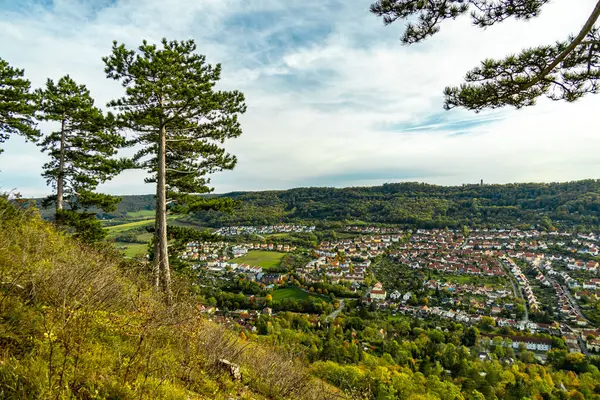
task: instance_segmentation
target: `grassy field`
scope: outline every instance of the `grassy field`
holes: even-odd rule
[[[131,258],[135,257],[139,255],[145,255],[147,251],[148,245],[146,244],[141,244],[133,243],[131,244],[119,243],[115,246],[123,252],[126,257],[131,257]]]
[[[147,242],[149,242],[152,240],[153,234],[154,233],[147,232],[137,235],[137,239]]]
[[[138,218],[141,220],[135,221],[129,221],[126,219],[118,220],[124,222],[120,224],[106,227],[105,228],[108,232],[108,237],[113,238],[127,231],[154,225],[154,211],[148,210],[142,210],[135,212],[131,212],[127,214],[127,218]],[[147,250],[147,243],[132,243],[116,242],[115,245],[118,249],[124,252],[125,256],[132,257],[145,254]],[[192,227],[191,224],[184,223],[179,223],[177,215],[168,215],[167,218],[169,225],[178,226],[185,226]],[[143,230],[135,236],[139,241],[150,242],[153,234]]]
[[[353,239],[360,236],[362,235],[358,233],[356,233],[340,232],[336,232],[336,235],[338,239]]]
[[[150,219],[155,217],[155,211],[153,210],[139,210],[141,211],[129,212],[127,213],[127,217],[130,218],[146,218]]]
[[[124,223],[118,225],[114,225],[105,227],[109,234],[121,233],[130,229],[147,226],[154,224],[154,218],[147,219],[136,221],[130,222],[124,221]],[[168,215],[167,218],[168,223],[172,225],[177,225],[176,220],[177,222],[178,215]]]
[[[191,228],[201,230],[206,230],[207,228],[200,225],[191,221],[182,218],[179,218],[175,219],[169,220],[169,224],[173,226],[175,226],[187,228]]]
[[[253,266],[259,266],[265,269],[273,269],[279,267],[281,260],[286,253],[275,252],[271,251],[250,251],[247,255],[231,260],[232,262],[240,264],[244,263]]]
[[[110,234],[120,233],[128,230],[134,228],[151,225],[154,223],[154,219],[147,219],[149,220],[144,220],[127,223],[106,227],[106,229],[109,233]]]
[[[327,301],[324,297],[317,294],[311,294],[304,291],[299,288],[293,287],[291,288],[287,288],[279,289],[275,290],[272,294],[273,300],[276,301],[288,298],[292,298],[298,300],[303,300],[310,297],[317,297]]]
[[[433,278],[442,278],[449,282],[459,284],[482,285],[488,285],[497,288],[509,288],[510,286],[507,280],[503,277],[494,277],[482,276],[444,274],[441,274]]]

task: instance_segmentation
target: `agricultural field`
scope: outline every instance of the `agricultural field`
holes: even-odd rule
[[[132,212],[128,212],[127,215],[128,218],[139,219],[143,219],[141,218],[147,219],[154,218],[155,216],[156,211],[152,210],[140,210],[138,211]]]
[[[245,263],[254,266],[259,266],[266,270],[278,268],[285,253],[276,252],[270,251],[250,251],[247,255],[237,258],[231,260],[231,262],[241,264]]]
[[[109,236],[129,230],[135,228],[152,225],[154,223],[154,219],[145,219],[147,220],[142,220],[106,227],[106,229],[109,233]]]
[[[110,226],[106,226],[105,229],[109,232],[109,236],[115,234],[124,232],[128,230],[152,225],[154,222],[154,218],[148,218],[135,221],[130,221],[126,219],[122,220],[124,222],[120,224],[115,224]],[[177,222],[178,215],[168,215],[167,218],[168,223],[172,225],[179,225]],[[143,211],[137,212],[139,213]]]
[[[152,233],[146,231],[145,227],[151,227],[154,223],[154,211],[148,210],[142,210],[140,211],[128,213],[126,218],[116,220],[111,220],[111,226],[104,226],[108,233],[108,237],[115,240],[115,247],[123,252],[126,257],[134,257],[146,254],[148,244],[152,239]],[[167,218],[170,225],[177,225],[177,216],[170,214]],[[132,236],[134,240],[130,237],[129,240],[120,240],[122,236]],[[134,218],[139,220],[132,220]]]

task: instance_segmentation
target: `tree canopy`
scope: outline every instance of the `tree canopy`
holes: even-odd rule
[[[44,89],[37,91],[39,99],[39,116],[41,120],[55,122],[59,128],[43,136],[39,144],[50,157],[50,161],[45,164],[43,175],[55,191],[47,200],[56,203],[56,221],[74,227],[82,237],[89,239],[98,239],[104,236],[101,226],[95,217],[95,213],[81,213],[77,211],[93,206],[108,212],[115,210],[120,198],[95,192],[97,186],[118,174],[127,165],[121,160],[114,158],[119,148],[125,144],[125,139],[115,132],[112,115],[105,117],[100,109],[96,107],[88,89],[83,85],[78,85],[68,74],[56,83],[49,78]],[[66,202],[68,209],[63,206]]]
[[[11,134],[19,134],[23,135],[29,139],[35,139],[39,133],[36,128],[34,117],[36,109],[34,102],[35,96],[30,90],[30,82],[24,78],[24,70],[11,67],[8,62],[0,58],[0,143],[5,142]],[[0,153],[4,150],[0,149]]]
[[[157,286],[161,275],[163,287],[169,295],[170,276],[167,243],[167,204],[173,202],[191,203],[193,208],[206,208],[206,201],[196,194],[210,192],[208,174],[218,171],[234,168],[237,160],[220,145],[227,139],[241,135],[241,127],[237,117],[246,110],[243,94],[237,91],[215,91],[215,84],[220,80],[221,68],[219,64],[213,66],[207,63],[205,56],[196,53],[196,46],[193,40],[179,42],[162,40],[162,49],[145,41],[136,51],[114,43],[111,56],[104,58],[107,77],[120,81],[126,89],[126,96],[108,103],[120,112],[119,124],[136,135],[132,143],[142,146],[133,158],[139,167],[147,170],[150,175],[146,182],[156,183],[157,200],[154,261]]]
[[[574,101],[589,93],[598,93],[600,76],[600,32],[595,25],[600,15],[600,4],[599,0],[578,33],[556,43],[522,50],[519,54],[508,56],[502,60],[487,59],[466,74],[464,83],[457,87],[445,87],[445,109],[461,107],[478,112],[484,109],[511,106],[518,108],[534,105],[538,97],[545,96],[553,100]],[[511,18],[525,20],[537,17],[550,0],[379,0],[371,5],[371,12],[382,18],[385,25],[416,16],[416,21],[407,23],[402,42],[409,45],[420,42],[437,33],[445,20],[454,19],[470,12],[473,24],[483,29]]]
[[[525,183],[519,184],[442,186],[411,182],[389,184],[373,187],[333,188],[299,188],[282,191],[236,192],[222,195],[235,201],[239,206],[231,213],[212,211],[194,214],[194,220],[203,226],[258,225],[271,225],[283,222],[306,223],[328,226],[365,223],[396,224],[407,227],[429,228],[500,227],[515,227],[548,226],[545,216],[559,229],[594,229],[600,221],[600,180],[586,180],[581,181],[558,183]]]

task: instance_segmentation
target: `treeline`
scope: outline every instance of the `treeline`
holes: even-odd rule
[[[300,188],[282,191],[236,192],[223,195],[236,201],[238,205],[233,213],[210,211],[195,214],[195,219],[204,226],[251,225],[266,225],[284,222],[311,222],[325,225],[338,222],[347,223],[394,224],[409,227],[430,228],[461,227],[465,225],[487,227],[519,227],[528,228],[534,226],[549,230],[555,227],[588,229],[598,225],[600,218],[600,180],[584,180],[564,183],[534,183],[491,185],[440,186],[421,183],[396,183],[373,187],[329,188]]]
[[[133,220],[137,218],[128,215],[128,213],[132,213],[140,211],[155,211],[156,207],[156,202],[155,195],[124,195],[120,197],[120,201],[117,205],[115,210],[110,212],[106,212],[100,208],[92,206],[88,208],[88,211],[94,213],[99,218],[104,220],[128,218]],[[33,199],[39,208],[40,214],[44,219],[51,219],[54,215],[55,209],[49,205],[43,208],[44,198],[36,198],[38,199]]]

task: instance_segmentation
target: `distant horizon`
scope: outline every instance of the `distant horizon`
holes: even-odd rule
[[[387,182],[376,185],[331,186],[300,186],[281,189],[247,190],[235,190],[224,192],[211,192],[206,195],[226,195],[232,193],[247,193],[285,191],[300,189],[339,189],[360,188],[381,187],[387,184],[425,184],[430,186],[447,187],[481,186],[481,180],[475,183],[447,184],[439,184],[422,181],[407,181]],[[483,186],[490,186],[522,185],[533,184],[564,184],[573,182],[592,181],[598,181],[600,178],[587,178],[571,180],[557,181],[533,181],[511,182],[493,182],[489,183],[483,180]],[[101,192],[103,193],[115,196],[147,196],[156,195],[153,193],[121,193]],[[23,198],[32,199],[44,198],[51,194],[37,195],[23,195]],[[0,186],[0,192],[11,192],[20,193],[18,189],[10,190],[3,190]]]

